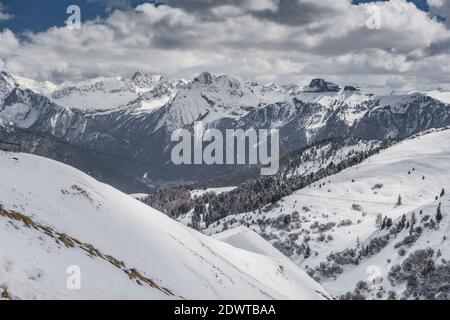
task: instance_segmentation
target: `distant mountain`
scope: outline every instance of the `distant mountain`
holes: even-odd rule
[[[17,84],[14,79],[11,75],[5,72],[0,72],[0,102],[3,103],[4,99],[12,92],[17,85]]]
[[[304,88],[305,93],[306,92],[338,92],[342,89],[339,86],[333,83],[329,82],[327,82],[323,79],[313,79],[310,84],[310,85]]]
[[[178,128],[192,129],[194,122],[202,120],[205,126],[220,129],[276,128],[280,130],[281,148],[283,154],[317,141],[332,137],[356,137],[370,140],[392,138],[404,138],[427,129],[450,125],[450,107],[446,93],[438,92],[383,96],[368,94],[359,88],[347,85],[340,86],[321,79],[314,79],[309,86],[302,88],[296,85],[259,84],[254,82],[243,83],[227,75],[217,76],[204,72],[190,81],[181,80],[171,81],[162,76],[137,72],[131,79],[102,77],[78,83],[67,83],[57,86],[47,83],[41,84],[2,72],[0,78],[0,122],[0,127],[10,128],[0,131],[0,137],[22,143],[25,150],[66,162],[88,173],[129,193],[146,192],[153,186],[176,181],[201,181],[231,171],[241,170],[243,166],[175,166],[170,162],[171,133]],[[119,156],[112,159],[96,153],[92,153],[40,137],[31,136],[16,128],[22,128],[54,137],[76,145]]]

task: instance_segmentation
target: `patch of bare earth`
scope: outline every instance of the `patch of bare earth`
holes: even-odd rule
[[[96,257],[105,260],[115,267],[121,270],[129,276],[130,280],[134,281],[141,286],[146,285],[159,290],[168,295],[174,295],[169,289],[160,286],[152,279],[144,275],[135,268],[127,268],[124,262],[117,259],[110,255],[103,254],[100,250],[96,249],[93,245],[81,242],[75,238],[63,233],[60,233],[49,227],[36,222],[31,218],[17,212],[6,210],[0,206],[0,215],[8,219],[22,223],[25,227],[36,230],[53,239],[58,245],[62,245],[68,248],[80,249],[86,252],[87,255],[93,258]],[[0,291],[1,297],[10,297],[6,286],[0,286]]]

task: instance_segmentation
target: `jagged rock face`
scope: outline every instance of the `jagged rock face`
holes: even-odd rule
[[[5,100],[0,113],[0,119],[16,124],[16,128],[9,126],[6,131],[1,130],[0,134],[8,141],[15,141],[22,144],[22,150],[51,158],[71,164],[106,182],[110,182],[125,189],[134,190],[140,190],[146,186],[132,175],[126,173],[126,162],[108,158],[96,153],[87,152],[69,145],[81,146],[101,152],[115,154],[126,158],[128,151],[125,145],[99,127],[97,122],[90,118],[85,116],[82,112],[58,106],[47,98],[26,90],[15,88]],[[42,133],[47,136],[67,142],[69,144],[62,144],[50,139],[43,138],[41,134],[33,136],[30,132]],[[8,112],[7,117],[4,112]]]
[[[333,83],[329,82],[327,82],[323,79],[313,79],[310,84],[306,89],[305,87],[305,91],[310,92],[337,92],[341,89],[340,88],[339,86]]]
[[[15,86],[15,84],[14,80],[8,73],[4,72],[0,72],[0,103],[11,93]]]
[[[329,137],[342,137],[353,136],[368,139],[402,138],[430,128],[450,125],[450,105],[420,93],[403,96],[377,96],[365,95],[353,89],[338,90],[336,85],[319,79],[311,81],[311,86],[320,91],[301,91],[294,85],[279,87],[275,85],[263,86],[256,83],[242,83],[230,77],[203,73],[190,82],[169,82],[157,77],[156,83],[145,74],[139,72],[130,80],[121,80],[120,88],[141,88],[131,100],[119,108],[93,109],[82,110],[59,105],[55,99],[42,96],[17,85],[12,76],[0,72],[0,103],[0,124],[12,123],[16,126],[53,136],[73,144],[129,159],[135,162],[112,159],[45,139],[24,134],[17,130],[7,133],[2,128],[0,135],[23,144],[25,150],[66,162],[83,170],[100,179],[129,192],[144,192],[146,187],[168,181],[208,179],[224,171],[236,170],[241,167],[191,166],[186,168],[173,166],[169,158],[173,144],[170,140],[172,131],[181,128],[191,129],[195,121],[203,121],[206,127],[224,129],[276,128],[280,130],[280,145],[283,153]],[[70,92],[82,90],[101,91],[103,97],[116,97],[117,91],[110,91],[109,80],[104,80],[102,84],[94,83],[78,86]],[[172,169],[189,172],[185,177]]]
[[[353,128],[354,135],[364,138],[380,139],[393,138],[404,138],[416,133],[432,128],[438,128],[446,126],[450,123],[449,112],[450,106],[427,96],[419,95],[414,95],[393,104],[379,105],[383,101],[377,100],[372,102],[373,106]]]
[[[101,80],[91,83],[87,83],[81,86],[71,86],[63,88],[54,92],[51,96],[55,99],[59,99],[65,96],[70,95],[76,92],[79,93],[87,93],[95,91],[99,91],[107,93],[113,93],[121,91],[128,92],[134,92],[134,88],[128,83],[122,81],[118,79],[108,79],[106,80]]]
[[[161,98],[161,97],[170,95],[170,91],[166,86],[159,84],[151,89],[151,90],[143,94],[141,97],[143,99]]]
[[[354,86],[347,85],[344,87],[344,91],[359,91],[359,90],[358,88]]]
[[[159,83],[167,83],[167,79],[160,75],[149,75],[149,74],[138,71],[133,76],[131,80],[136,86],[142,89],[148,88],[152,88],[153,87]]]
[[[209,85],[214,84],[212,83],[218,79],[216,78],[218,77],[214,76],[208,72],[204,72],[199,75],[200,76],[195,77],[193,82],[196,83],[204,85]]]

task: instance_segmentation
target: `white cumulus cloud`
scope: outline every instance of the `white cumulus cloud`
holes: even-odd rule
[[[13,18],[13,15],[7,13],[6,9],[3,3],[1,1],[0,4],[0,22],[9,20]]]
[[[368,4],[352,5],[351,1],[275,0],[254,1],[215,0],[168,0],[166,5],[155,6],[148,3],[132,8],[115,9],[106,19],[84,22],[81,30],[70,30],[64,27],[54,27],[44,32],[30,33],[25,37],[19,37],[7,29],[0,31],[0,57],[4,69],[27,77],[58,82],[69,80],[74,81],[100,75],[130,75],[137,70],[162,73],[173,78],[189,78],[205,70],[220,74],[227,73],[245,80],[254,79],[264,81],[295,82],[303,85],[313,77],[323,77],[334,81],[383,86],[389,85],[419,89],[437,86],[450,82],[450,75],[441,71],[450,69],[450,56],[444,49],[450,35],[447,26],[405,0],[394,0],[374,3],[379,7],[381,16],[381,30],[367,28]]]

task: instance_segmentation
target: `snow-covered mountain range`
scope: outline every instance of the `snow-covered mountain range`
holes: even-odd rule
[[[175,129],[184,128],[191,129],[195,121],[203,121],[205,126],[220,129],[276,128],[280,129],[281,151],[285,153],[327,138],[352,136],[370,140],[380,140],[388,138],[404,138],[425,130],[450,125],[448,92],[412,92],[407,94],[376,95],[355,86],[334,84],[321,79],[315,79],[307,86],[246,83],[225,75],[217,76],[205,72],[191,80],[179,80],[171,81],[162,76],[137,72],[131,79],[103,77],[77,83],[66,83],[55,85],[48,82],[38,82],[2,72],[0,76],[0,118],[1,138],[22,143],[24,150],[49,157],[69,164],[91,174],[95,177],[128,192],[146,192],[149,187],[169,181],[190,181],[215,177],[221,172],[240,169],[240,167],[201,166],[185,168],[172,165],[170,161],[171,140],[170,135]],[[53,137],[71,144],[132,160],[112,159],[53,141],[45,138],[24,133],[23,129]]]
[[[137,72],[131,79],[103,77],[77,83],[54,84],[32,80],[0,72],[0,140],[20,143],[24,151],[54,159],[80,169],[94,178],[64,164],[29,154],[0,153],[1,241],[12,245],[0,248],[0,287],[14,298],[235,298],[305,298],[382,299],[395,298],[448,299],[450,295],[448,276],[450,253],[447,249],[450,167],[450,94],[439,90],[381,95],[355,85],[335,84],[322,79],[313,79],[308,86],[245,83],[225,75],[217,76],[205,72],[191,80],[168,80],[163,76]],[[203,166],[181,167],[170,165],[171,133],[178,128],[192,129],[196,120],[218,129],[276,128],[280,130],[282,156],[279,175],[265,179],[251,178],[247,184],[227,184],[222,171],[231,167]],[[84,291],[68,291],[61,279],[72,259],[79,260],[89,279]],[[156,197],[146,195],[152,187],[170,182],[186,183],[191,181],[217,183],[216,188],[201,189],[198,182],[192,189],[183,185],[180,190],[161,189]],[[230,168],[244,180],[247,175],[241,166]],[[136,195],[137,200],[95,179]],[[173,220],[145,204],[152,203],[177,221]],[[203,230],[203,235],[181,224]]]

